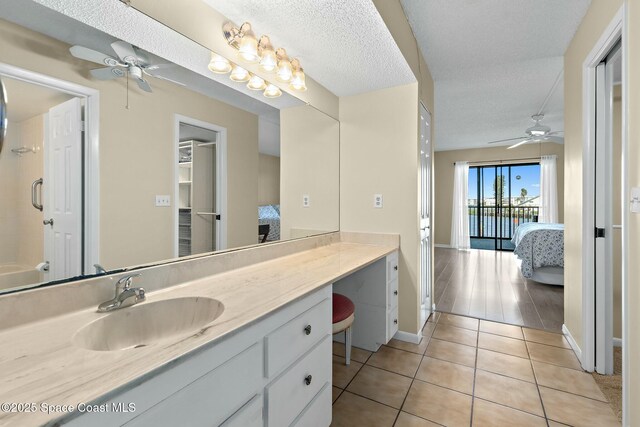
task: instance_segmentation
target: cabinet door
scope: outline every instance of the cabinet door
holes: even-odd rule
[[[176,426],[187,425],[191,427],[219,425],[231,416],[255,396],[262,386],[263,363],[262,344],[254,345],[204,376],[188,385],[130,421],[126,426]]]
[[[191,196],[192,200],[191,245],[191,253],[194,254],[205,252],[210,252],[216,250],[215,244],[216,240],[216,215],[209,215],[216,212],[217,207],[215,203],[216,197],[216,145],[212,144],[203,145],[194,142],[193,148]]]

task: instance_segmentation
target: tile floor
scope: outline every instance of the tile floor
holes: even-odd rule
[[[434,283],[434,302],[440,311],[535,328],[561,332],[564,315],[564,304],[563,287],[541,284],[524,278],[519,271],[515,255],[511,252],[476,250],[465,252],[443,248],[435,248]]]
[[[604,396],[590,374],[581,371],[577,358],[562,335],[549,332],[437,312],[424,327],[422,343],[415,345],[394,339],[374,353],[354,348],[350,367],[344,366],[344,345],[334,342],[333,385],[333,426],[365,427],[386,426],[414,427],[439,426],[596,426],[600,427],[620,425]]]

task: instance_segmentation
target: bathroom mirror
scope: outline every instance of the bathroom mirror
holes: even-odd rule
[[[63,7],[49,0],[15,2],[0,0],[3,15],[0,19],[0,74],[11,102],[8,131],[0,158],[0,242],[0,294],[145,265],[172,262],[188,257],[339,230],[339,122],[308,104],[284,92],[280,98],[266,99],[261,92],[248,90],[245,83],[227,82],[207,70],[211,51],[165,26],[153,32],[159,36],[145,45],[145,29],[161,24],[119,2],[100,2],[101,7],[117,9],[107,18],[127,20],[130,26],[104,21],[90,3],[73,0],[77,7]],[[140,70],[124,66],[123,49],[136,57]],[[109,67],[109,57],[121,64]]]
[[[0,77],[0,154],[1,154],[6,134],[7,126],[7,106],[6,93],[4,85]]]

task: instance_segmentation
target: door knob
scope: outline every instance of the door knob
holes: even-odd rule
[[[54,219],[52,218],[51,218],[47,220],[43,220],[43,224],[45,225],[49,225],[53,227],[54,223]]]

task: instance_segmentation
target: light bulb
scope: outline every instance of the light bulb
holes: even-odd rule
[[[263,70],[270,73],[276,70],[277,64],[277,60],[275,52],[272,48],[265,48],[262,52],[262,58],[260,62],[260,65]]]
[[[246,61],[251,63],[255,63],[259,61],[260,57],[258,54],[258,42],[254,34],[251,30],[250,25],[244,23],[243,27],[248,26],[244,33],[239,43],[239,56]]]
[[[211,58],[210,62],[208,66],[209,70],[215,73],[221,74],[225,74],[231,71],[232,67],[230,62],[225,58],[219,55],[212,52],[211,54]]]
[[[293,75],[291,81],[289,85],[291,89],[302,92],[307,90],[304,71],[302,69],[298,69],[293,72]]]
[[[263,94],[265,97],[270,98],[275,98],[280,97],[282,93],[280,89],[276,86],[272,84],[269,84],[266,88]]]
[[[266,82],[260,77],[256,75],[253,75],[247,84],[247,88],[251,90],[264,90],[267,86]]]
[[[248,71],[241,67],[237,65],[233,65],[232,72],[231,70],[230,78],[232,81],[239,82],[245,82],[249,81],[250,77],[251,77]]]
[[[279,60],[278,64],[277,73],[277,79],[282,82],[286,83],[290,81],[292,77],[292,68],[291,64],[289,60],[285,58]]]

